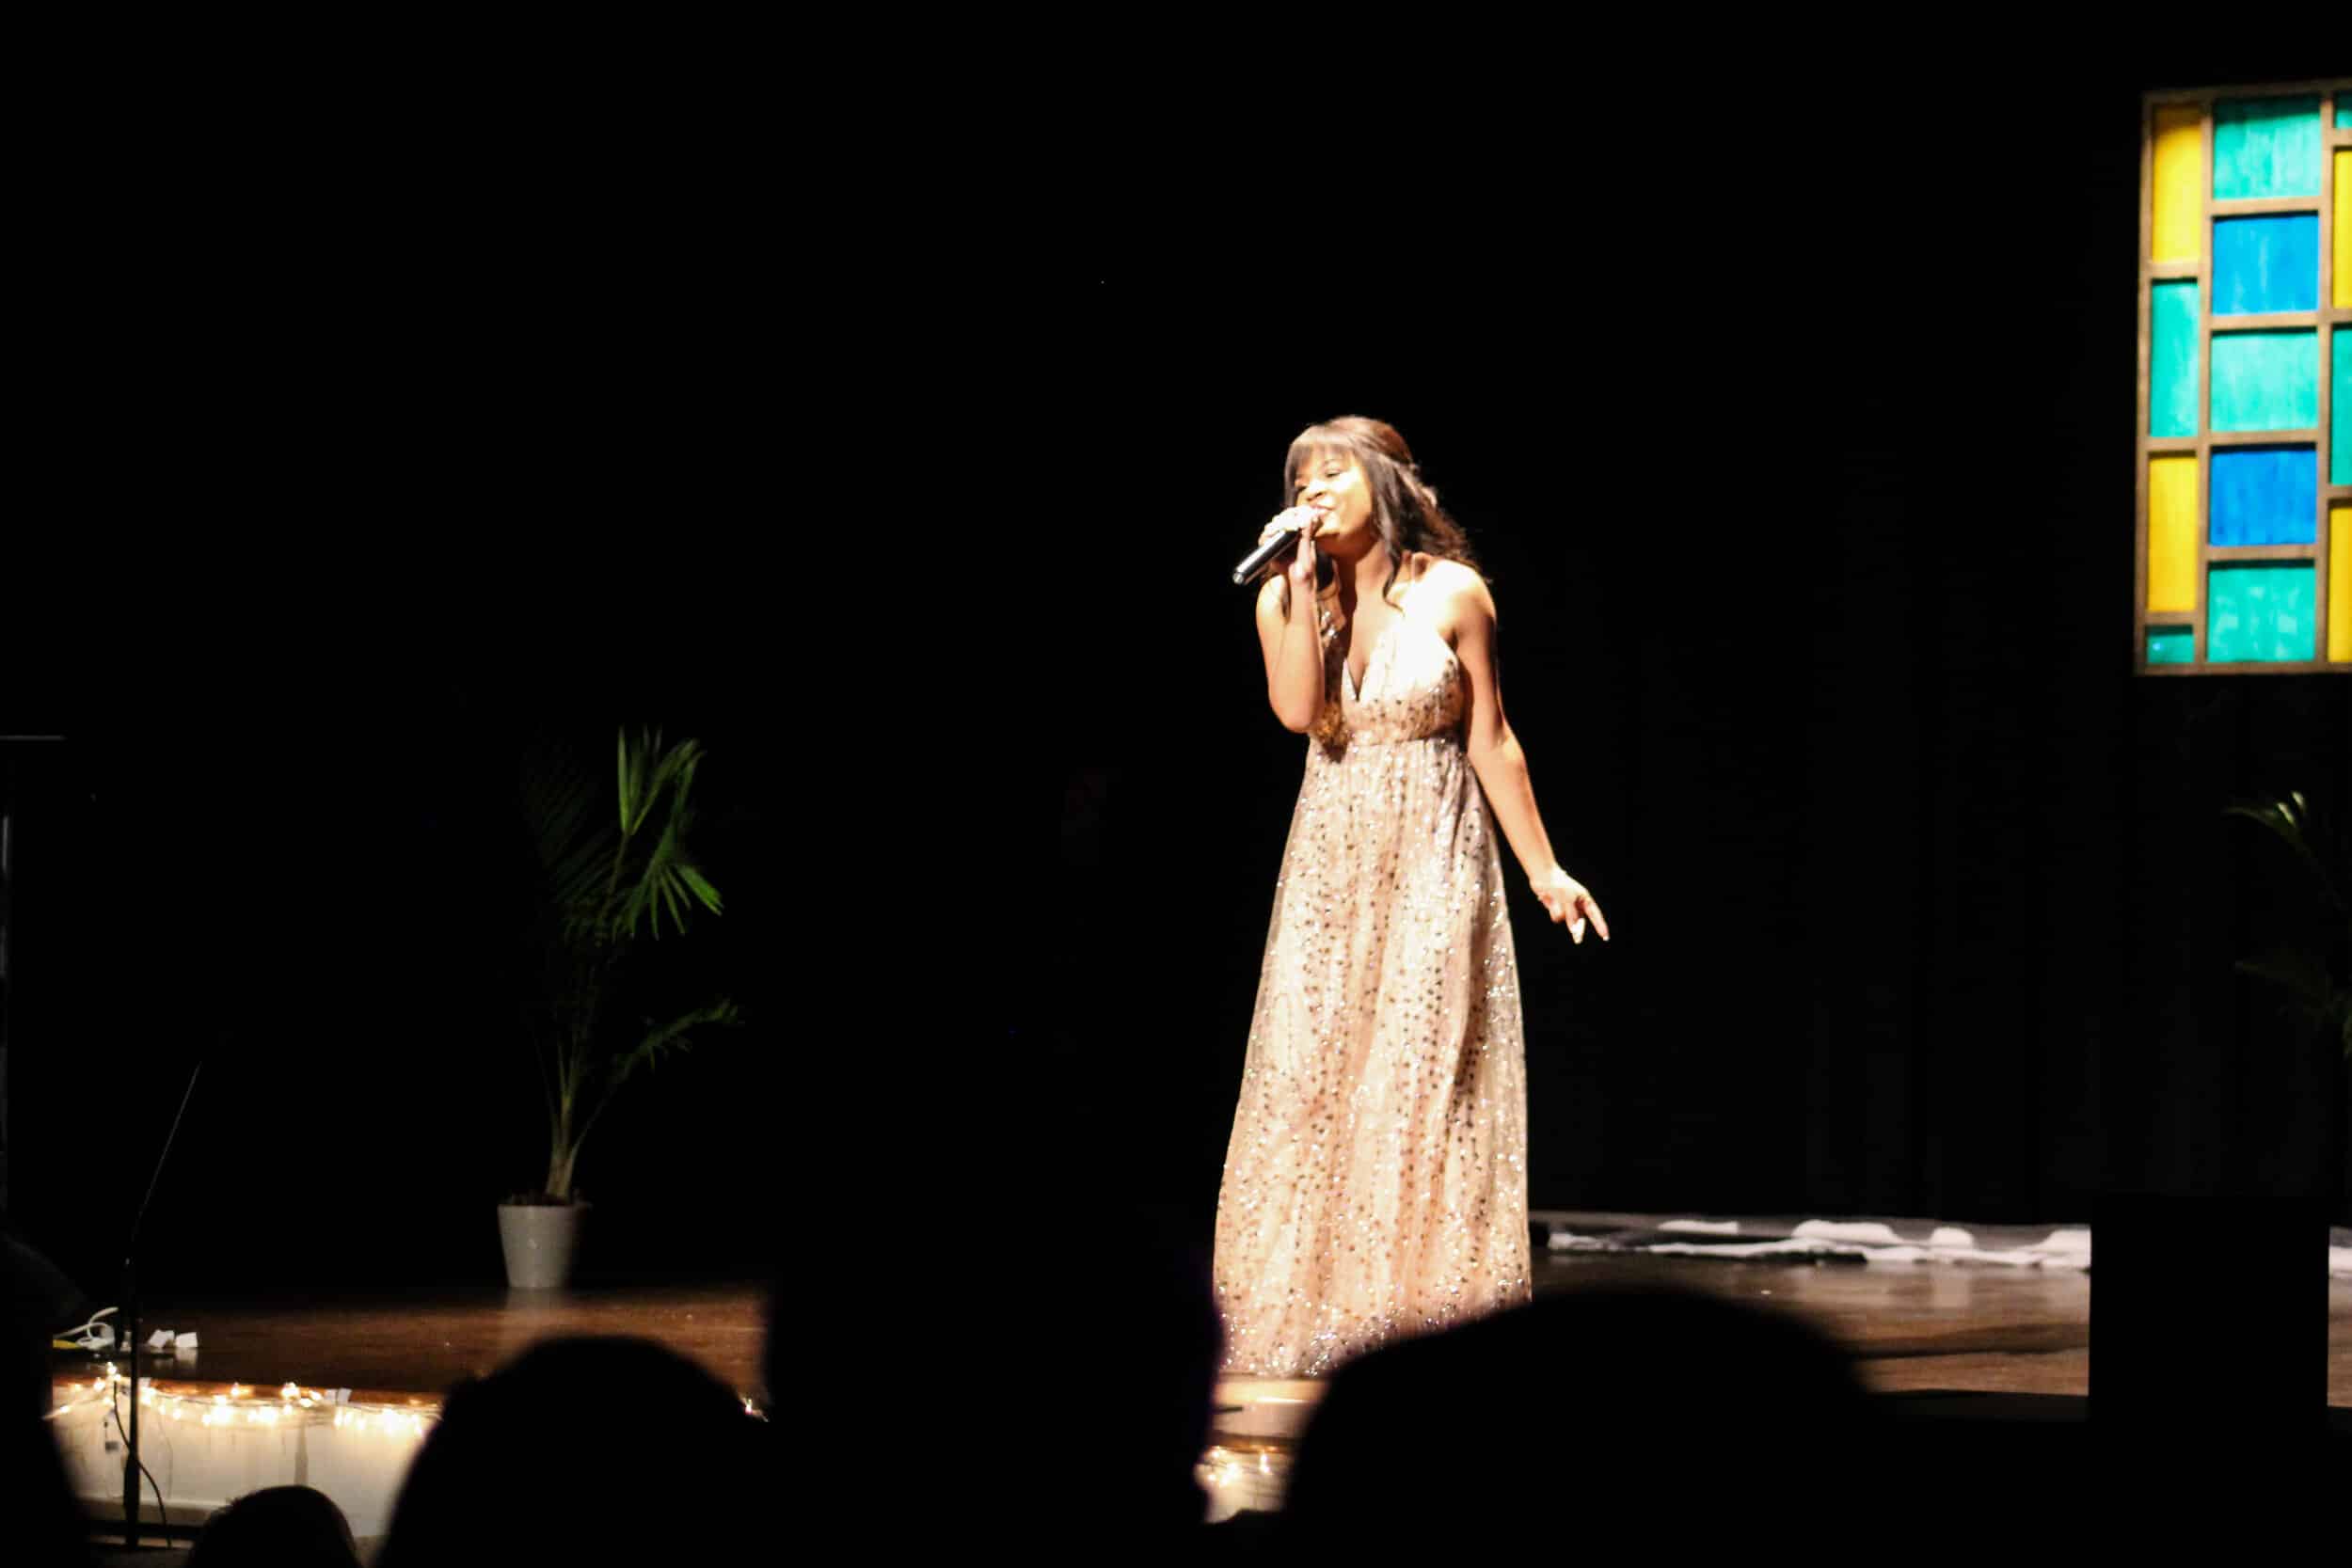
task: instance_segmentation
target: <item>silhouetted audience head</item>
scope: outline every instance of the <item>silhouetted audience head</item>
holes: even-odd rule
[[[1386,1347],[1346,1365],[1334,1375],[1300,1445],[1284,1504],[1286,1528],[1348,1533],[1416,1524],[1484,1528],[1512,1514],[1530,1524],[1555,1509],[1561,1519],[1627,1516],[1626,1511],[1792,1500],[1804,1486],[1838,1488],[1872,1457],[1877,1423],[1859,1375],[1838,1345],[1798,1319],[1690,1290],[1600,1288],[1565,1292],[1453,1329]]]
[[[1205,1246],[1181,1238],[1175,1215],[1141,1209],[1102,1216],[1093,1246],[1066,1254],[1073,1269],[1058,1326],[1046,1320],[1049,1336],[1075,1354],[1073,1365],[1087,1371],[1085,1399],[1091,1433],[1084,1445],[1058,1445],[1085,1451],[1088,1495],[1102,1501],[1105,1514],[1123,1513],[1148,1530],[1199,1526],[1207,1501],[1194,1472],[1207,1442],[1215,1382],[1223,1346]]]
[[[1023,1240],[1019,1271],[1001,1305],[1009,1319],[999,1338],[961,1353],[985,1356],[995,1370],[984,1441],[1009,1463],[995,1506],[1025,1549],[1048,1538],[1148,1546],[1198,1529],[1208,1503],[1194,1472],[1206,1445],[1221,1340],[1204,1238],[1189,1237],[1178,1212],[1073,1196]]]
[[[6,1542],[6,1560],[77,1566],[87,1561],[87,1528],[47,1417],[52,1390],[46,1351],[49,1334],[65,1325],[40,1323],[27,1303],[36,1293],[22,1277],[14,1260],[0,1252],[0,1381],[6,1382],[5,1398],[0,1398],[0,1539]]]
[[[36,1329],[45,1335],[85,1323],[98,1306],[43,1254],[8,1231],[4,1220],[0,1220],[0,1254],[7,1258],[9,1294],[21,1315]]]
[[[768,1473],[769,1433],[724,1386],[688,1360],[649,1340],[585,1337],[541,1344],[492,1376],[458,1386],[416,1457],[394,1509],[378,1568],[465,1561],[699,1561],[778,1547],[796,1528]]]
[[[188,1568],[358,1568],[359,1559],[350,1524],[341,1509],[323,1493],[304,1485],[283,1485],[262,1489],[238,1498],[210,1517],[188,1555]]]

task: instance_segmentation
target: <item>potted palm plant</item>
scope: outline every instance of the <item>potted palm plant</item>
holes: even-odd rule
[[[2346,1139],[2352,1132],[2352,837],[2328,820],[2301,792],[2290,792],[2284,798],[2233,805],[2224,813],[2259,823],[2286,846],[2309,878],[2315,911],[2300,941],[2282,944],[2259,958],[2239,962],[2239,971],[2279,988],[2288,1010],[2313,1038],[2337,1056],[2338,1075],[2326,1157],[2331,1210],[2341,1202]]]
[[[630,961],[644,936],[659,942],[665,922],[681,937],[694,910],[720,914],[722,897],[691,855],[693,779],[706,752],[694,739],[664,746],[660,734],[618,734],[616,774],[609,775],[561,745],[533,748],[520,771],[521,802],[536,858],[532,936],[539,985],[525,1013],[547,1117],[548,1161],[542,1184],[500,1205],[499,1215],[509,1283],[521,1288],[561,1287],[567,1280],[587,1206],[574,1180],[582,1145],[622,1086],[690,1046],[697,1031],[739,1022],[739,1009],[723,996],[660,1019],[659,1013],[619,1017],[623,982],[639,978]]]

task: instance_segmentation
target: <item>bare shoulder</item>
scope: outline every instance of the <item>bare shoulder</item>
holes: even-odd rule
[[[1482,615],[1490,621],[1494,615],[1494,604],[1486,583],[1479,572],[1457,561],[1433,557],[1428,560],[1422,580],[1426,583],[1431,597],[1437,602],[1438,617],[1450,632],[1458,630],[1466,615]]]

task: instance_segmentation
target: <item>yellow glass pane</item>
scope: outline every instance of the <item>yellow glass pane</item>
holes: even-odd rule
[[[2198,459],[2194,454],[2160,455],[2150,459],[2147,609],[2152,611],[2188,611],[2196,609],[2198,476]]]
[[[2334,191],[2332,249],[2332,304],[2337,308],[2352,307],[2352,150],[2338,149],[2333,155]]]
[[[2352,503],[2331,503],[2329,510],[2330,563],[2328,605],[2328,660],[2352,663]]]
[[[2202,193],[2205,175],[2202,110],[2195,105],[2157,108],[2153,115],[2153,222],[2151,261],[2201,261],[2204,254]]]

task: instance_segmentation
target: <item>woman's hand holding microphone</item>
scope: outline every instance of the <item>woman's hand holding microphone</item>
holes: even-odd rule
[[[1311,539],[1325,515],[1316,508],[1301,506],[1289,509],[1279,514],[1266,525],[1258,538],[1261,546],[1286,532],[1299,533],[1299,542],[1286,571],[1295,589],[1294,605],[1302,596],[1311,600],[1315,587],[1316,554]]]

